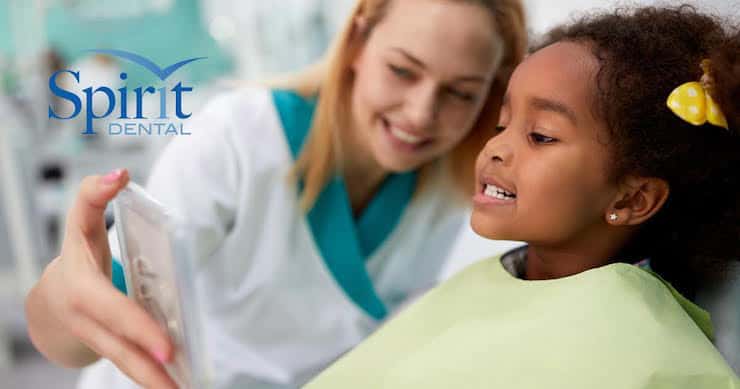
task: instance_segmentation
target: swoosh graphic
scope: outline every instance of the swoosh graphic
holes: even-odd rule
[[[208,57],[197,57],[184,60],[168,66],[163,69],[149,59],[137,54],[121,50],[109,49],[91,49],[86,51],[110,55],[122,58],[138,64],[142,66],[150,71],[163,81],[167,79],[170,75],[180,68],[191,62],[207,58]]]

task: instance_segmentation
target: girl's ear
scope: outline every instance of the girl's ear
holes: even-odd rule
[[[642,224],[658,212],[665,203],[668,198],[670,191],[668,183],[663,179],[651,177],[638,177],[630,176],[625,179],[621,185],[611,205],[607,210],[605,217],[607,223],[617,226],[637,225]]]

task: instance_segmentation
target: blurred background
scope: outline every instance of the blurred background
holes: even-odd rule
[[[82,177],[120,167],[128,167],[135,182],[144,182],[154,157],[170,137],[143,137],[81,136],[82,122],[48,120],[47,106],[59,103],[51,100],[48,83],[49,75],[59,69],[79,69],[93,85],[123,85],[117,74],[126,71],[129,85],[147,85],[153,81],[139,66],[84,51],[93,48],[117,48],[141,54],[162,66],[193,57],[209,57],[178,70],[178,79],[197,89],[188,96],[186,111],[193,111],[215,94],[250,81],[257,81],[300,69],[318,59],[344,21],[355,0],[282,0],[269,2],[253,0],[0,0],[0,185],[0,388],[73,388],[78,372],[49,365],[32,348],[26,334],[22,300],[48,261],[58,253],[65,213]],[[740,370],[740,276],[703,294],[700,301],[712,312],[718,331],[717,345],[736,370]],[[623,4],[610,1],[582,0],[559,1],[525,0],[531,31],[534,36],[580,12]],[[452,253],[450,264],[440,277],[446,278],[475,259],[494,255],[513,246],[517,243],[484,241],[466,228]],[[739,16],[739,0],[705,0],[695,4],[717,14]]]

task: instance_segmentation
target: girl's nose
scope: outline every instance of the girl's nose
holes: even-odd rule
[[[487,159],[507,166],[511,164],[514,158],[514,149],[511,143],[511,139],[506,135],[506,130],[495,136],[489,140],[485,147],[485,151]]]

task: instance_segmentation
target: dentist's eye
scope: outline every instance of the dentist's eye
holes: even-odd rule
[[[472,102],[476,100],[477,96],[471,93],[463,92],[463,91],[452,88],[448,88],[447,91],[450,95],[464,102]]]
[[[414,77],[414,75],[409,69],[391,64],[387,64],[392,73],[397,77],[401,79],[408,80],[412,80]]]
[[[530,137],[535,144],[548,144],[557,142],[557,139],[552,137],[547,136],[535,132],[531,133],[530,132]]]

